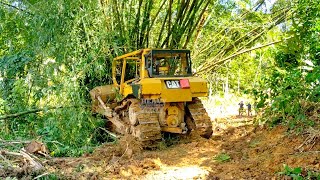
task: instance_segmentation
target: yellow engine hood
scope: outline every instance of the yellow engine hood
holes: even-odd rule
[[[141,97],[144,98],[156,99],[160,98],[163,102],[181,102],[192,101],[192,97],[202,97],[207,96],[208,92],[207,83],[204,79],[197,77],[175,77],[173,78],[149,78],[143,79],[140,81],[141,89]],[[180,80],[183,79],[187,79],[189,80],[190,88],[185,89],[179,88],[168,88],[165,82],[165,81],[176,80]]]

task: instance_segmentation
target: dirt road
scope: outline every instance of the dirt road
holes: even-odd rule
[[[192,141],[182,137],[179,141],[172,137],[166,141],[173,145],[167,147],[164,143],[158,150],[148,151],[139,149],[131,140],[124,139],[117,145],[113,145],[107,144],[100,147],[92,154],[77,158],[56,158],[48,162],[47,167],[50,172],[57,174],[60,178],[73,179],[185,179],[265,179],[280,178],[277,172],[284,171],[283,164],[287,164],[291,167],[301,167],[310,171],[320,171],[320,140],[305,142],[309,135],[293,135],[289,133],[287,128],[281,126],[271,129],[264,127],[256,127],[251,123],[253,119],[242,117],[233,117],[215,120],[215,133],[211,139],[207,139],[199,138],[193,135]]]

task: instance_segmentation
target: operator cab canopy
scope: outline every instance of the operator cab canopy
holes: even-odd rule
[[[149,53],[145,54],[145,65],[148,72],[148,76],[151,77],[179,77],[190,76],[192,75],[191,70],[191,65],[190,50],[170,50],[156,49],[152,49]]]
[[[156,49],[142,49],[114,58],[113,63],[112,69],[113,79],[114,85],[118,86],[124,83],[131,83],[145,78],[166,77],[183,77],[192,76],[191,65],[190,50],[183,50]]]

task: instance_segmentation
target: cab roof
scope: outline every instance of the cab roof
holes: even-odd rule
[[[127,58],[132,58],[136,57],[141,56],[143,52],[148,52],[152,54],[156,54],[169,53],[190,53],[190,50],[184,49],[142,49],[138,50],[122,55],[115,58],[113,59],[116,60]]]

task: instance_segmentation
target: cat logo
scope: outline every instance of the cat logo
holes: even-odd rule
[[[168,89],[175,89],[180,88],[180,81],[178,80],[169,80],[165,81],[165,83]]]

